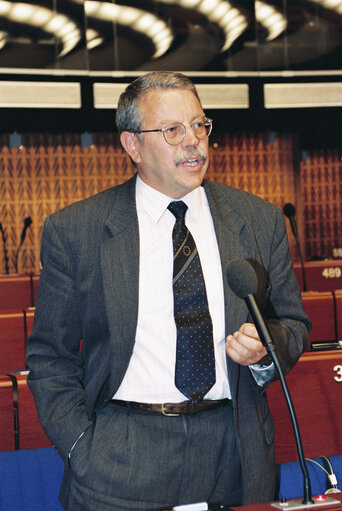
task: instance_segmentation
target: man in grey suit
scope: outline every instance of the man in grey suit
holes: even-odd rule
[[[28,383],[34,395],[42,425],[66,465],[60,497],[63,507],[70,511],[89,511],[169,509],[177,505],[203,501],[234,505],[272,500],[275,492],[274,429],[264,390],[277,375],[253,324],[244,301],[233,295],[225,278],[228,262],[237,258],[248,259],[255,268],[258,280],[257,301],[267,320],[284,373],[291,369],[307,346],[310,322],[305,314],[289,251],[284,220],[278,208],[248,193],[204,180],[208,164],[208,143],[212,122],[204,113],[194,85],[182,73],[154,72],[137,78],[120,97],[117,113],[117,124],[122,144],[137,169],[137,175],[125,183],[70,206],[45,220],[41,254],[42,268],[33,330],[27,345]],[[215,371],[209,371],[205,362],[199,372],[211,381],[203,397],[189,398],[181,391],[175,377],[179,327],[176,317],[176,293],[173,289],[173,233],[178,220],[167,206],[181,200],[186,212],[186,231],[193,239],[199,255],[210,325],[209,345]]]

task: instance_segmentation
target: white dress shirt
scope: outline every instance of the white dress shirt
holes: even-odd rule
[[[138,318],[134,350],[125,376],[114,398],[118,399],[148,403],[181,402],[187,399],[177,388],[174,383],[176,356],[176,328],[173,310],[173,256],[172,233],[175,221],[174,215],[166,208],[173,199],[150,187],[138,177],[136,187],[136,201],[139,226],[140,246],[139,273],[139,297]],[[219,252],[213,223],[206,195],[202,187],[198,187],[181,199],[188,205],[185,221],[196,243],[200,257],[206,287],[209,309],[212,318],[215,354],[216,382],[204,399],[222,399],[230,396],[227,374],[225,346],[225,331],[224,298],[222,272]]]

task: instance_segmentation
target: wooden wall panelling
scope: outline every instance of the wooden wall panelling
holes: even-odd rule
[[[14,258],[20,239],[24,218],[30,215],[33,221],[19,255],[18,266],[19,272],[38,272],[41,235],[43,222],[47,215],[71,203],[122,182],[133,175],[134,169],[128,157],[123,150],[116,133],[103,133],[93,134],[93,145],[82,148],[80,134],[22,134],[22,146],[18,148],[9,148],[7,135],[0,136],[0,220],[7,233],[7,246],[10,263],[10,272],[14,272]],[[213,134],[210,144],[211,163],[208,170],[208,178],[252,192],[282,208],[286,202],[297,204],[304,200],[305,251],[308,259],[316,255],[330,255],[333,247],[342,247],[342,213],[341,209],[342,183],[342,164],[336,151],[323,154],[309,154],[306,159],[300,162],[300,187],[297,186],[297,168],[294,138],[291,134],[267,133],[252,134],[248,133],[231,134],[222,132]],[[298,260],[297,250],[289,224],[286,219],[286,226],[289,236],[291,253],[294,260]],[[0,259],[0,273],[5,273],[4,262]]]
[[[94,134],[94,145],[82,148],[79,134],[27,134],[22,136],[23,145],[19,148],[9,148],[4,136],[2,140],[0,154],[0,197],[1,201],[0,218],[8,237],[7,247],[10,261],[10,273],[15,271],[14,259],[16,250],[19,244],[24,218],[31,215],[33,222],[27,233],[27,237],[19,253],[18,266],[19,272],[39,272],[39,256],[43,222],[46,216],[62,208],[71,203],[94,194],[106,188],[122,182],[134,174],[134,169],[120,145],[117,134]],[[4,273],[5,269],[1,268],[0,273]]]
[[[333,257],[334,253],[334,249],[342,247],[342,164],[339,152],[336,150],[315,151],[305,156],[300,163],[300,171],[301,187],[303,191],[304,211],[305,238],[307,259],[311,259],[317,257]]]
[[[211,164],[207,175],[210,179],[251,192],[278,206],[281,210],[286,202],[296,203],[295,174],[293,138],[289,135],[277,134],[248,134],[244,133],[232,135],[221,133],[215,137],[210,149]],[[288,220],[286,226],[289,237],[290,248],[293,259],[297,260],[298,255]]]

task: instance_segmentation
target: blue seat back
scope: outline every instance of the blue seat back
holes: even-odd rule
[[[6,452],[0,452],[0,511],[64,511],[58,499],[63,473],[63,462],[55,450],[51,448],[28,449]],[[303,478],[299,463],[299,461],[277,464],[277,476],[278,486],[276,499],[287,499],[303,497]],[[323,458],[314,458],[320,466],[310,461],[306,461],[311,483],[312,495],[323,494],[330,486],[327,475],[320,465],[329,472],[330,470]],[[339,489],[342,490],[342,455],[328,457],[337,479]]]
[[[62,480],[63,472],[63,462],[55,450],[52,448],[27,449],[8,452],[0,452],[0,511],[64,511],[58,500],[58,496]]]
[[[302,497],[304,492],[303,477],[299,462],[292,462],[282,463],[277,465],[278,495],[279,500],[283,498],[289,499]],[[324,458],[318,457],[311,461],[309,459],[306,463],[310,479],[311,485],[312,495],[324,494],[327,489],[331,486],[329,482],[328,477],[323,468],[330,473],[330,470]],[[342,492],[342,455],[328,456],[328,458],[338,481],[338,487]],[[315,463],[319,463],[319,466]]]

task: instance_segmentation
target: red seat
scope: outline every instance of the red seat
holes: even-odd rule
[[[5,375],[0,375],[0,451],[7,451],[14,450],[14,421],[13,398],[13,393],[12,382],[9,376]]]
[[[333,292],[316,292],[312,291],[310,292],[303,292],[302,297],[305,310],[312,322],[312,330],[310,334],[310,347],[313,342],[336,341],[335,309]]]
[[[342,290],[335,290],[334,293],[336,305],[336,321],[337,335],[337,339],[341,344],[342,346]]]
[[[300,430],[305,456],[309,458],[314,458],[322,455],[331,456],[342,452],[342,408],[341,403],[342,381],[342,350],[330,350],[332,351],[305,352],[299,361],[286,377],[287,386],[291,395]],[[267,390],[269,404],[276,428],[275,445],[277,463],[292,461],[298,458],[293,430],[287,405],[282,390],[280,382],[276,381],[271,384]]]
[[[305,262],[304,265],[307,288],[308,291],[332,291],[336,289],[342,289],[342,260],[332,259],[328,260],[314,261]],[[303,289],[303,282],[302,267],[300,263],[294,263],[295,272],[301,289]]]
[[[33,307],[30,308],[25,310],[24,309],[25,323],[25,335],[26,341],[32,331],[34,316],[35,312],[35,308]]]
[[[0,311],[0,374],[12,371],[25,369],[25,331],[24,312],[21,310],[15,310],[11,311]]]
[[[0,275],[0,310],[5,310],[22,309],[30,307],[32,303],[31,288],[31,275]]]
[[[43,447],[47,447],[52,445],[50,441],[45,434],[40,424],[33,396],[27,384],[27,371],[10,373],[15,390],[17,390],[17,399],[14,399],[14,405],[18,415],[18,424],[16,434],[16,448],[25,449],[31,449]]]

